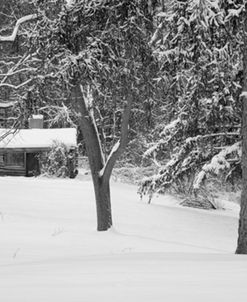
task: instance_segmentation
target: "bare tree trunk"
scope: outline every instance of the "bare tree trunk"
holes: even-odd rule
[[[80,123],[80,127],[85,140],[86,148],[93,180],[95,194],[97,214],[97,231],[107,231],[112,225],[112,217],[110,191],[110,179],[113,167],[117,159],[127,143],[128,125],[132,101],[130,96],[124,109],[122,118],[121,135],[119,142],[114,146],[106,162],[105,161],[98,132],[93,115],[93,109],[90,100],[91,94],[85,95],[82,86],[78,85],[75,88],[75,102],[81,114]]]
[[[239,254],[247,254],[247,95],[245,96],[244,94],[243,99],[243,110],[242,139],[242,183],[241,204],[240,215],[239,219],[238,240],[236,253]],[[247,94],[247,90],[245,90],[246,95]],[[246,78],[246,73],[245,76]]]
[[[93,179],[95,194],[97,213],[97,230],[100,231],[105,231],[109,229],[112,225],[112,214],[111,205],[110,188],[109,179],[103,179],[102,177],[98,177],[94,176]]]
[[[242,184],[241,205],[240,216],[239,220],[238,239],[236,254],[247,254],[247,14],[245,11],[244,29],[243,27],[244,35],[243,58],[243,74],[244,78],[243,81],[242,104],[243,102],[242,109]]]

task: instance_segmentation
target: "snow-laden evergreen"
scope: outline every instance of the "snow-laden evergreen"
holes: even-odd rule
[[[226,180],[240,177],[240,151],[234,152],[228,151],[237,146],[240,150],[241,107],[242,67],[242,54],[241,50],[242,40],[241,22],[243,17],[244,1],[192,1],[168,1],[157,16],[157,29],[151,41],[154,51],[160,63],[160,70],[159,77],[166,87],[166,94],[163,94],[163,105],[161,109],[163,113],[154,132],[154,138],[145,154],[154,158],[162,166],[158,174],[143,181],[139,192],[152,194],[156,191],[163,192],[169,188],[187,187],[187,193],[193,193],[198,190],[203,180],[209,173],[218,174],[219,170],[226,172]],[[216,163],[221,166],[216,172]],[[166,78],[166,83],[162,79]]]

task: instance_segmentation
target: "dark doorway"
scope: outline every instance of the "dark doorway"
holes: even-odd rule
[[[40,175],[39,155],[39,153],[27,153],[26,156],[26,176],[28,176],[28,177]]]

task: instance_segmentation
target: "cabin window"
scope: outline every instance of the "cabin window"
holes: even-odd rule
[[[5,154],[5,165],[8,166],[19,166],[24,167],[24,153],[18,152],[19,153],[15,152],[12,152],[14,153],[9,153]]]

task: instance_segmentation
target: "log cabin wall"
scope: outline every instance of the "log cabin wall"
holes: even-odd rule
[[[35,148],[16,149],[0,149],[0,176],[36,176],[40,174],[40,170],[39,163],[37,156],[44,154],[50,149],[48,148],[41,148],[43,149]]]
[[[26,152],[21,151],[17,152],[13,151],[14,152],[0,152],[0,175],[19,176],[25,176],[26,174]]]

